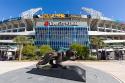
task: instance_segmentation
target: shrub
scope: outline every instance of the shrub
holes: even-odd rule
[[[46,53],[51,52],[54,50],[48,45],[42,45],[40,48],[40,56],[44,56]]]
[[[74,50],[78,53],[77,54],[78,59],[83,59],[81,60],[86,59],[89,57],[89,49],[86,47],[82,45],[78,44],[72,44],[70,47],[70,49]]]
[[[88,60],[97,60],[97,56],[90,56],[89,55]]]
[[[25,45],[23,48],[22,52],[24,60],[25,59],[35,59],[35,53],[36,47],[32,45]]]

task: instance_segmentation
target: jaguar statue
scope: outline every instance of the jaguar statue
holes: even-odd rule
[[[36,64],[36,67],[39,68],[39,66],[48,64],[49,63],[50,64],[52,68],[63,67],[61,64],[61,62],[69,60],[76,60],[77,56],[75,55],[77,54],[76,51],[72,50],[68,50],[65,52],[54,52],[56,51],[52,52],[46,53],[44,57]]]

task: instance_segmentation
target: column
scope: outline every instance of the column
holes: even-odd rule
[[[21,19],[21,20],[25,25],[25,31],[26,33],[27,24],[25,20],[26,19]]]
[[[80,35],[78,34],[80,33],[76,34],[76,30],[74,25],[74,35],[73,33],[74,37],[73,40],[76,44],[77,39],[76,41],[76,35]]]
[[[113,32],[113,27],[112,26],[113,24],[111,22],[111,26],[110,29],[111,27],[111,32]]]
[[[14,24],[10,22],[11,26],[11,32],[13,32],[14,25],[12,25]]]
[[[103,27],[104,25],[104,30],[106,33],[106,23],[104,23]]]
[[[18,32],[19,32],[20,26],[19,25],[19,21],[18,23],[17,26],[18,24],[17,31]]]
[[[31,20],[33,24],[33,31],[35,31],[35,26],[36,28],[35,23],[35,21],[33,19]]]
[[[99,33],[99,28],[100,20],[98,20],[97,24],[96,28],[97,26],[97,30]]]
[[[5,32],[7,32],[7,24],[3,23],[5,26],[6,27]]]

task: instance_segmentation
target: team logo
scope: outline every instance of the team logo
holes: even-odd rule
[[[49,21],[51,22],[48,21],[46,21],[43,23],[45,27],[52,26],[78,26],[79,25],[78,22],[65,22],[64,21],[60,22],[62,21],[56,22]]]
[[[45,23],[44,21],[44,26],[49,26],[49,22],[47,20]]]

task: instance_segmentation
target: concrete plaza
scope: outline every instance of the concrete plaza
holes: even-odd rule
[[[79,62],[82,64],[86,66],[94,68],[105,72],[110,74],[116,78],[116,79],[120,80],[125,83],[125,61],[120,60],[122,61],[118,61],[114,60],[116,61],[108,61],[94,62],[89,61],[91,62],[86,61],[88,62]]]
[[[49,70],[45,71],[41,70],[36,70],[35,65],[36,62],[8,62],[4,61],[6,62],[0,62],[0,83],[33,83],[35,82],[40,83],[44,82],[49,83],[59,83],[57,82],[64,83],[85,83],[83,82],[82,82],[80,77],[73,71],[65,70],[55,69],[57,70]],[[100,62],[82,61],[68,61],[63,63],[65,65],[74,65],[78,67],[80,67],[85,70],[86,70],[86,83],[120,83],[125,82],[125,66],[125,61],[104,61]]]

